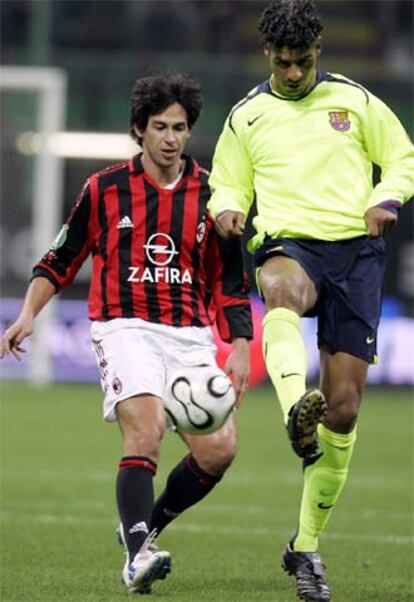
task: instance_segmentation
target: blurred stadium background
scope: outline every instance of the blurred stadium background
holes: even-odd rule
[[[168,70],[186,71],[200,80],[205,95],[205,108],[188,147],[205,167],[210,167],[215,142],[230,107],[269,74],[261,54],[257,31],[258,16],[267,3],[259,1],[125,0],[2,0],[0,7],[2,27],[2,69],[1,107],[1,295],[3,299],[0,315],[2,329],[15,316],[29,278],[32,263],[48,248],[74,201],[82,182],[90,173],[129,155],[131,150],[126,133],[129,113],[129,94],[134,78],[157,71]],[[325,25],[322,69],[342,73],[360,82],[382,98],[397,113],[409,133],[413,135],[413,3],[409,0],[320,0]],[[4,377],[15,379],[95,380],[97,374],[89,347],[85,302],[89,269],[86,265],[71,288],[63,292],[49,314],[54,326],[40,332],[35,354],[29,354],[20,365],[8,358],[1,366]],[[370,383],[414,384],[414,366],[410,351],[414,337],[413,305],[414,285],[413,204],[404,208],[398,228],[389,238],[389,265],[380,341],[381,363],[370,371]],[[307,320],[304,327],[310,350],[309,377],[317,377],[317,354],[313,340],[315,325]],[[60,85],[61,99],[42,106],[38,87],[43,85],[52,77],[52,88]],[[10,67],[33,68],[21,75],[24,87],[11,87],[7,73]],[[252,379],[253,384],[265,380],[264,366],[259,352]],[[54,127],[58,130],[44,147],[38,134]],[[261,303],[255,303],[256,331],[260,334]],[[96,134],[116,136],[94,138]]]

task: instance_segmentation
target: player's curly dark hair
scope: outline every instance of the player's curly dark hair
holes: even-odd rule
[[[315,4],[310,0],[278,0],[269,5],[262,13],[259,23],[259,31],[261,35],[262,44],[274,49],[286,46],[291,49],[306,49],[312,46],[321,32],[323,27],[320,16]]]
[[[179,104],[186,110],[188,127],[191,129],[196,122],[201,112],[203,101],[200,84],[188,75],[184,73],[168,73],[164,74],[158,74],[142,78],[136,80],[132,90],[130,106],[130,134],[135,141],[141,142],[134,130],[134,126],[142,130],[146,128],[150,116],[159,114],[175,103]]]

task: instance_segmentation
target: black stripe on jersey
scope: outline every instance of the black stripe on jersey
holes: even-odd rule
[[[226,239],[217,236],[221,259],[223,264],[222,277],[222,291],[224,295],[236,298],[240,298],[244,299],[246,296],[246,291],[243,285],[244,279],[243,260],[240,237],[234,237]]]
[[[144,177],[144,184],[146,200],[146,234],[145,239],[147,245],[149,239],[152,234],[156,234],[158,231],[159,194],[157,190],[149,184],[149,183]],[[144,284],[145,291],[147,302],[148,319],[152,322],[159,320],[161,314],[157,291],[157,284],[146,280]],[[148,258],[148,254],[146,252],[145,261],[145,268],[148,268],[152,273],[154,266]]]
[[[212,294],[212,290],[210,289],[208,285],[207,285],[204,292],[203,301],[204,306],[207,310],[209,307],[213,296]],[[209,233],[209,238],[217,236],[216,232],[214,231],[213,227],[212,227]],[[208,240],[207,243],[207,247],[211,246],[210,245],[210,240]]]
[[[193,316],[191,324],[193,326],[200,326],[203,324],[200,320],[199,306],[200,284],[199,274],[200,266],[200,245],[194,244],[191,255],[193,270],[193,280],[191,292],[191,301]],[[203,186],[198,197],[198,208],[197,225],[204,219],[206,219],[207,211],[206,206],[210,196],[210,192],[208,188]]]
[[[130,273],[129,268],[132,262],[132,239],[133,227],[127,227],[118,229],[119,237],[118,251],[119,269],[119,280],[120,302],[123,317],[134,317],[133,299],[132,282],[127,281]],[[117,190],[118,194],[118,200],[119,216],[120,220],[127,216],[132,222],[132,197],[129,182],[129,175],[126,169],[119,179]]]
[[[224,307],[224,314],[229,326],[230,333],[232,338],[244,338],[253,339],[253,326],[250,306],[246,299],[246,304],[233,306]]]
[[[41,262],[51,266],[56,273],[61,277],[66,277],[67,273],[82,250],[87,239],[89,220],[91,209],[91,200],[89,187],[87,187],[72,210],[66,225],[68,226],[66,238],[62,245],[50,251],[42,258]],[[51,252],[54,260],[50,261],[48,258]]]
[[[108,222],[105,210],[105,205],[103,197],[103,192],[101,180],[98,180],[99,192],[99,199],[98,218],[101,230],[100,232],[98,245],[101,256],[102,254],[103,266],[101,274],[101,282],[102,314],[104,319],[109,319],[109,313],[107,291],[107,272],[108,256],[107,251],[108,229]]]
[[[184,204],[185,194],[187,186],[183,186],[173,195],[172,204],[170,234],[175,243],[178,254],[173,256],[170,266],[176,268],[181,272],[180,265],[180,255],[182,239],[184,215]],[[173,283],[170,287],[170,291],[172,307],[172,318],[174,326],[180,326],[182,310],[181,295],[181,285],[177,283]]]

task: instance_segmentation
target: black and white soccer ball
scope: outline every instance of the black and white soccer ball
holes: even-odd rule
[[[213,433],[223,425],[235,407],[236,395],[232,383],[226,374],[215,365],[200,365],[198,366],[184,366],[177,369],[170,375],[166,387],[164,398],[164,405],[168,420],[175,428],[183,432],[194,435],[200,435]]]

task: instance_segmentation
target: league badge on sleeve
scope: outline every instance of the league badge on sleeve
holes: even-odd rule
[[[52,250],[56,250],[63,246],[67,238],[68,231],[69,227],[67,224],[64,224],[53,242],[51,248]]]
[[[349,118],[348,111],[332,111],[334,112],[329,112],[330,122],[332,128],[338,131],[347,131],[350,129],[351,123]]]

